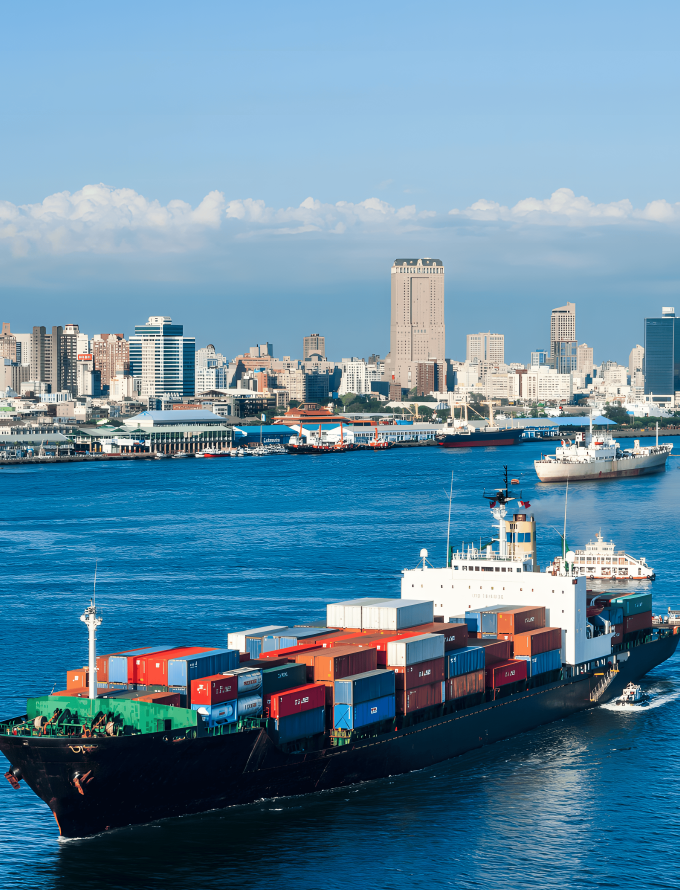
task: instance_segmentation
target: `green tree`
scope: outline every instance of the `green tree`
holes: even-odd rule
[[[628,424],[630,420],[630,417],[625,409],[618,405],[611,405],[607,404],[604,411],[604,416],[618,425]]]

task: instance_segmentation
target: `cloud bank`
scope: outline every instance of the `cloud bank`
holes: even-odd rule
[[[680,221],[680,203],[672,204],[663,199],[650,202],[642,209],[635,209],[628,199],[599,205],[567,188],[558,189],[547,199],[524,198],[511,208],[483,198],[463,210],[454,209],[438,217],[434,210],[418,210],[414,204],[397,208],[375,197],[356,203],[341,201],[331,205],[308,196],[298,207],[271,208],[263,200],[248,198],[227,200],[222,192],[212,190],[195,208],[183,200],[170,200],[165,206],[130,189],[98,185],[88,185],[78,191],[54,193],[37,204],[18,205],[0,200],[0,246],[15,256],[39,254],[154,252],[186,252],[205,248],[215,237],[252,238],[259,236],[301,236],[318,232],[332,237],[351,232],[396,234],[435,227],[492,222],[520,225],[585,226],[623,224],[668,224]]]

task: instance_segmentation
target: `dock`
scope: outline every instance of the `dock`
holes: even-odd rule
[[[140,453],[106,454],[102,453],[90,454],[81,454],[62,456],[44,456],[13,458],[0,458],[0,467],[24,465],[64,463],[84,463],[108,461],[135,460],[155,460],[155,454],[150,452]]]

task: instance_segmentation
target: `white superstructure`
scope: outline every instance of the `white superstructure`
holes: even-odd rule
[[[637,559],[620,550],[615,550],[614,541],[605,542],[599,531],[595,541],[589,541],[584,549],[578,549],[574,550],[573,568],[576,575],[599,580],[653,580],[655,576],[654,568],[648,566],[644,557]],[[545,570],[552,575],[558,575],[564,571],[564,564],[565,560],[561,557],[557,557]]]

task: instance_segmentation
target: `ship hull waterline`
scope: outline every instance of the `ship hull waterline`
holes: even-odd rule
[[[0,750],[21,773],[26,784],[52,809],[62,837],[82,838],[113,829],[264,800],[313,793],[422,769],[593,707],[589,694],[601,677],[588,675],[581,679],[558,682],[344,746],[287,755],[276,747],[263,729],[221,736],[186,739],[166,732],[110,739],[0,737]],[[634,648],[599,703],[618,697],[627,683],[641,679],[647,672],[672,656],[680,640],[680,635],[672,635]],[[90,771],[91,778],[81,795],[72,781],[75,773],[85,776]]]
[[[436,441],[439,446],[447,448],[485,447],[498,446],[510,446],[519,444],[523,433],[522,429],[485,432],[480,432],[468,434],[444,433]]]
[[[640,476],[663,472],[666,470],[667,453],[632,459],[594,461],[590,463],[536,461],[534,465],[540,482],[559,482],[598,481],[604,479],[609,479]]]

